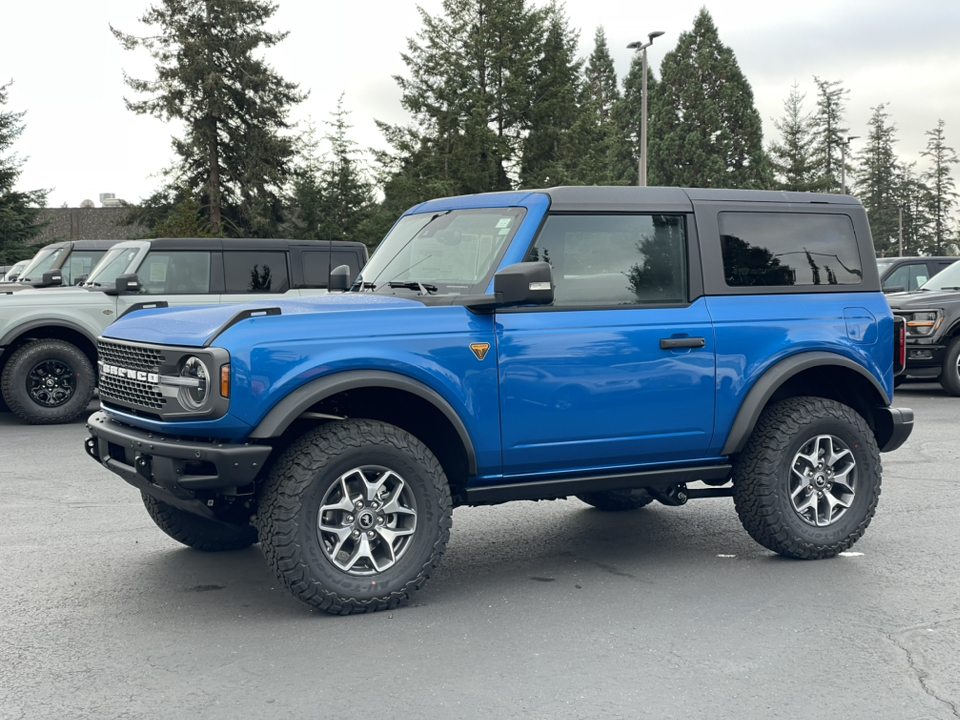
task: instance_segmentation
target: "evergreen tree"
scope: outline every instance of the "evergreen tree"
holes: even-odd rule
[[[638,181],[641,137],[642,91],[642,56],[637,51],[633,56],[630,68],[623,82],[623,94],[614,109],[615,119],[623,140],[621,147],[622,161],[630,165],[630,172],[626,179],[628,184],[634,184]],[[650,116],[654,106],[650,99],[656,94],[658,84],[652,68],[648,67],[647,89],[648,123],[648,146],[649,142]]]
[[[780,141],[770,144],[769,155],[775,178],[774,187],[779,190],[808,192],[815,189],[815,164],[813,156],[812,116],[803,110],[804,94],[800,93],[798,85],[795,83],[783,104],[784,114],[782,118],[774,121],[774,126],[780,135]]]
[[[846,100],[849,90],[843,88],[841,81],[826,81],[814,76],[817,87],[817,110],[813,118],[814,156],[817,175],[815,190],[822,192],[839,192],[841,184],[841,159],[843,155],[840,146],[850,129],[843,126]],[[849,164],[843,172],[850,172]]]
[[[770,183],[768,164],[762,145],[762,123],[754,104],[752,89],[739,67],[733,51],[721,42],[715,24],[705,7],[697,16],[692,30],[681,34],[675,49],[667,53],[662,62],[658,92],[653,96],[655,107],[651,117],[648,168],[650,184],[695,187],[763,188]]]
[[[926,132],[928,139],[926,150],[920,154],[929,159],[932,167],[922,175],[931,192],[929,208],[932,222],[934,254],[942,256],[946,244],[950,242],[949,231],[949,214],[956,202],[957,196],[954,179],[951,174],[950,166],[960,162],[954,149],[946,145],[944,134],[944,122],[941,118],[934,129]]]
[[[10,81],[0,87],[0,264],[10,264],[31,257],[37,249],[28,246],[27,242],[40,233],[44,226],[39,220],[39,208],[45,204],[48,190],[19,191],[14,188],[25,164],[12,150],[13,144],[22,133],[25,126],[23,122],[25,111],[15,112],[3,109],[8,101]]]
[[[330,147],[330,154],[322,160],[311,162],[295,183],[293,201],[295,215],[286,234],[296,238],[307,239],[364,241],[374,245],[380,238],[361,237],[359,230],[371,211],[373,200],[373,189],[364,172],[357,144],[348,137],[348,113],[343,106],[342,94],[331,120],[326,123],[330,130],[324,138]]]
[[[285,81],[256,54],[281,42],[288,33],[270,33],[264,29],[277,7],[266,0],[160,0],[143,14],[140,21],[154,32],[141,38],[110,28],[125,49],[146,48],[155,61],[156,80],[140,80],[125,75],[126,84],[145,99],[125,102],[132,112],[183,122],[185,134],[172,140],[176,160],[166,171],[169,186],[158,196],[179,197],[181,187],[204,206],[212,234],[267,237],[276,234],[281,215],[282,198],[290,180],[295,141],[288,118],[290,108],[304,99],[296,84]]]
[[[932,196],[928,187],[914,174],[914,164],[907,165],[901,164],[898,168],[896,197],[898,212],[898,227],[897,250],[889,254],[911,256],[923,254],[932,254],[934,246],[930,217],[927,210],[931,203]],[[900,234],[902,230],[902,254],[900,248]]]
[[[895,255],[898,251],[899,236],[898,173],[898,164],[894,149],[896,138],[896,128],[889,120],[889,115],[885,110],[886,104],[873,108],[873,113],[868,123],[869,131],[865,146],[857,155],[857,165],[854,175],[857,185],[857,193],[868,213],[874,244],[878,255]]]
[[[581,114],[573,130],[577,149],[578,164],[575,177],[578,184],[593,185],[626,184],[633,176],[626,139],[614,113],[621,101],[615,69],[603,29],[598,27],[595,36],[595,46],[585,68],[580,100]]]
[[[385,194],[385,206],[408,206],[433,196],[511,189],[521,168],[521,149],[527,130],[535,90],[533,86],[547,11],[529,7],[527,0],[443,0],[443,16],[433,16],[418,8],[424,26],[415,38],[408,39],[407,52],[402,56],[410,77],[398,77],[402,106],[414,116],[411,126],[395,126],[378,123],[393,151],[378,154]]]
[[[522,157],[519,179],[520,186],[528,188],[548,187],[573,183],[577,151],[572,132],[578,121],[582,61],[576,58],[578,35],[568,27],[566,18],[558,5],[551,4],[547,9],[545,34],[540,57],[535,61],[528,121],[529,131],[522,144]]]

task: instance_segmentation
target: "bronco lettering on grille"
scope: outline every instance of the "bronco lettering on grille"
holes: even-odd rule
[[[159,384],[159,374],[148,372],[135,370],[121,367],[99,361],[98,363],[101,374],[103,374],[127,379],[155,384]]]

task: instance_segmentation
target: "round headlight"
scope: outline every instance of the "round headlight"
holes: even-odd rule
[[[210,376],[208,369],[200,359],[194,356],[190,356],[181,364],[180,377],[189,382],[180,386],[179,398],[182,405],[191,410],[197,410],[201,409],[207,396]]]

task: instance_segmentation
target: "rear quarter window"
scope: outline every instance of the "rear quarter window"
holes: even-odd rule
[[[718,217],[725,282],[730,287],[829,285],[859,285],[862,281],[862,265],[852,221],[844,214],[721,212]]]

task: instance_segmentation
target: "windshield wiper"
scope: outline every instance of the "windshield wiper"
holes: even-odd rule
[[[391,288],[404,288],[416,290],[419,290],[421,294],[427,294],[436,293],[438,289],[437,286],[429,284],[425,284],[415,281],[408,281],[404,282],[396,281],[392,281],[386,284]]]
[[[366,289],[375,290],[376,286],[373,282],[362,281],[358,281],[353,284],[350,289],[357,288],[360,290]]]

